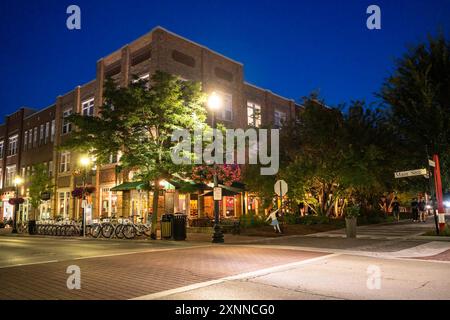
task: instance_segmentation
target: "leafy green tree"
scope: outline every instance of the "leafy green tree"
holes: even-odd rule
[[[38,164],[34,166],[34,172],[29,181],[29,200],[31,205],[32,211],[30,216],[30,220],[32,221],[36,220],[36,212],[42,202],[41,195],[44,192],[49,192],[52,188],[52,180],[50,176],[46,166],[43,164]]]
[[[105,86],[104,102],[102,106],[98,117],[92,117],[80,115],[73,115],[68,119],[78,128],[63,147],[87,151],[94,155],[100,164],[106,162],[110,155],[121,151],[122,155],[120,160],[122,168],[136,171],[135,179],[147,180],[153,191],[152,237],[155,237],[157,224],[158,198],[160,191],[160,181],[169,178],[173,175],[188,175],[193,171],[191,166],[174,164],[171,159],[171,152],[177,142],[171,141],[173,131],[177,129],[186,129],[192,133],[196,129],[207,130],[206,119],[205,98],[199,83],[182,80],[175,76],[158,71],[151,78],[149,82],[139,81],[131,84],[127,87],[118,88],[112,81],[108,81]],[[193,158],[193,154],[187,153],[186,156]]]
[[[414,46],[401,58],[396,61],[396,69],[384,82],[379,95],[386,104],[391,107],[392,121],[407,150],[404,156],[409,158],[411,168],[426,166],[425,146],[428,146],[430,155],[436,152],[441,157],[443,182],[447,189],[450,187],[450,42],[441,34],[436,37],[429,37],[428,41]]]

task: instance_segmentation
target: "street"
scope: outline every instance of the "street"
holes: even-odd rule
[[[261,239],[235,236],[223,245],[214,245],[205,240],[180,242],[166,241],[128,241],[48,238],[4,235],[0,237],[0,299],[192,299],[196,300],[215,299],[248,299],[252,300],[281,299],[450,299],[450,242],[421,239],[417,236],[421,229],[432,226],[431,220],[425,225],[407,223],[361,227],[363,235],[356,239],[347,239],[337,236],[339,232],[306,236],[291,236]],[[80,289],[68,289],[69,266],[77,266],[80,271]],[[390,230],[399,236],[389,236]]]

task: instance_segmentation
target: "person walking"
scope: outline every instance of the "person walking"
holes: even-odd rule
[[[418,210],[418,203],[417,198],[413,198],[412,202],[411,203],[412,216],[412,220],[413,222],[417,222],[418,220],[419,211]]]
[[[420,198],[418,205],[419,217],[419,221],[422,222],[426,222],[425,219],[425,217],[426,203],[424,198]]]
[[[270,218],[271,220],[271,225],[273,226],[276,233],[282,233],[279,224],[278,217],[278,213],[279,209],[277,209],[269,214],[266,220],[267,222]]]
[[[394,218],[395,219],[398,221],[400,220],[400,204],[397,197],[395,197],[392,203],[392,210]]]

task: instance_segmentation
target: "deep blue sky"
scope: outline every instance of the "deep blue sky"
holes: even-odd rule
[[[425,39],[428,32],[434,34],[440,29],[450,35],[450,0],[297,0],[258,0],[189,1],[151,0],[71,0],[42,0],[36,1],[2,0],[0,4],[0,88],[1,118],[22,106],[42,108],[54,103],[56,97],[94,78],[97,60],[128,43],[159,25],[243,63],[246,80],[284,96],[296,99],[318,89],[326,102],[332,105],[356,99],[374,100],[373,93],[378,90],[382,81],[392,69],[394,59],[404,52],[406,46]],[[82,30],[70,32],[66,27],[66,7],[71,4],[80,5],[82,12]],[[371,31],[366,28],[366,8],[371,4],[380,5],[382,12],[382,31]]]

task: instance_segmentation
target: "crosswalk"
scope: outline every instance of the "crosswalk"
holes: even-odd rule
[[[366,239],[385,239],[389,240],[396,239],[405,239],[419,236],[428,231],[433,230],[434,226],[434,220],[430,217],[425,224],[420,222],[414,223],[410,221],[403,221],[395,223],[361,226],[357,227],[357,238]],[[341,238],[346,238],[345,229],[336,230],[319,233],[308,235],[308,237],[318,237]]]

